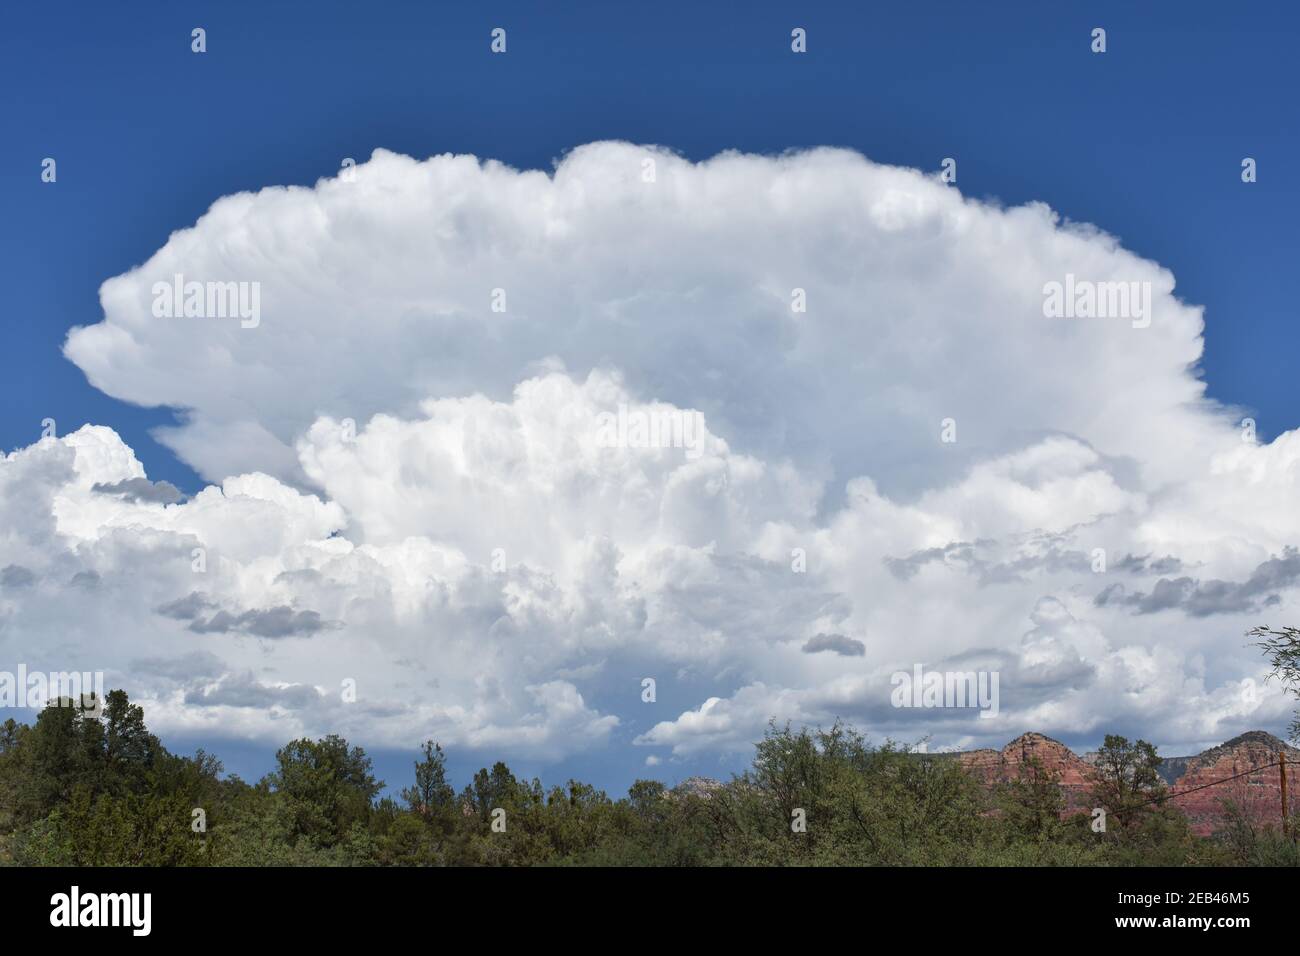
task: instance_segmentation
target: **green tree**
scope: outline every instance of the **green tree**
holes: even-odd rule
[[[349,748],[347,741],[335,734],[316,741],[304,738],[293,741],[277,752],[277,770],[271,776],[271,785],[280,796],[293,835],[305,837],[316,845],[326,848],[336,846],[348,836],[354,823],[368,821],[373,799],[384,785],[373,778],[371,761],[360,747]]]
[[[1107,734],[1098,753],[1090,774],[1090,794],[1093,800],[1107,811],[1108,827],[1113,823],[1121,827],[1135,826],[1144,815],[1153,814],[1155,805],[1167,793],[1158,771],[1161,760],[1154,746],[1143,740],[1131,742],[1123,736]]]
[[[15,812],[19,824],[29,824],[68,803],[78,786],[92,793],[102,788],[105,763],[102,746],[103,727],[91,714],[90,709],[67,698],[48,702],[39,714],[16,761],[22,776],[15,798]]]
[[[447,781],[446,770],[446,757],[439,744],[427,740],[423,746],[423,759],[415,763],[415,785],[403,790],[402,796],[411,810],[433,828],[442,833],[449,833],[454,824],[455,804],[455,791]]]
[[[141,769],[151,767],[161,748],[157,738],[146,729],[143,710],[140,706],[131,704],[126,693],[121,690],[112,690],[106,695],[104,712],[105,740],[105,755],[108,762],[125,770]]]

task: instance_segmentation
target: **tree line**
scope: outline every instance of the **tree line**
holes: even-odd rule
[[[874,746],[848,724],[816,729],[770,725],[745,772],[715,786],[668,786],[656,780],[637,780],[620,799],[577,779],[546,789],[538,779],[520,779],[502,761],[481,769],[458,791],[448,778],[445,753],[435,741],[426,742],[400,799],[386,797],[365,752],[337,736],[293,740],[276,753],[276,769],[255,784],[224,773],[220,760],[201,750],[189,757],[170,753],[146,727],[143,710],[114,689],[99,708],[52,701],[29,726],[8,719],[0,728],[0,864],[98,866],[530,866],[543,865],[686,866],[747,865],[1207,865],[1296,863],[1295,844],[1275,830],[1260,826],[1238,808],[1228,807],[1229,827],[1213,839],[1193,836],[1183,815],[1166,802],[1153,746],[1108,735],[1090,781],[1093,805],[1107,809],[1104,833],[1087,811],[1068,815],[1056,777],[1032,761],[1014,781],[986,787],[950,755],[912,753],[889,742]]]

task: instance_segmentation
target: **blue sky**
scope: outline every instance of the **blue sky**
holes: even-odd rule
[[[99,284],[143,262],[223,195],[278,184],[312,185],[350,155],[362,162],[376,146],[420,158],[444,152],[467,153],[540,170],[577,145],[606,138],[661,145],[697,162],[726,149],[765,153],[818,145],[847,146],[879,162],[935,170],[944,156],[958,158],[962,193],[1010,205],[1040,199],[1069,219],[1097,223],[1132,251],[1173,271],[1179,299],[1206,307],[1204,376],[1212,397],[1253,410],[1265,440],[1297,425],[1295,297],[1297,181],[1289,164],[1300,151],[1293,97],[1300,81],[1295,4],[956,2],[917,4],[446,4],[422,2],[142,2],[128,4],[6,4],[0,15],[0,82],[5,148],[0,151],[0,253],[7,296],[0,364],[0,444],[8,451],[34,442],[47,416],[66,434],[84,423],[108,424],[133,448],[151,476],[195,492],[203,482],[149,431],[174,420],[174,409],[137,407],[100,393],[60,351],[70,328],[100,321]],[[548,780],[570,770],[621,790],[643,755],[612,750],[538,768]],[[791,55],[788,32],[796,25],[808,29],[809,54]],[[488,54],[489,30],[508,29],[509,55]],[[1091,54],[1088,32],[1097,25],[1108,30],[1108,53]],[[1259,182],[1242,184],[1239,165],[1246,155],[1258,160]],[[189,30],[207,28],[208,53],[190,53]],[[57,158],[58,183],[41,183],[40,162]],[[714,757],[666,773],[717,772]],[[258,766],[257,748],[236,765]]]

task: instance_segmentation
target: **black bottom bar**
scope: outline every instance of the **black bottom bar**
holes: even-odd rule
[[[434,919],[443,944],[457,925],[474,933],[506,929],[510,937],[561,935],[571,942],[610,943],[608,930],[622,924],[629,933],[646,932],[666,945],[665,931],[689,929],[694,943],[713,934],[726,941],[807,927],[809,920],[851,924],[857,933],[890,932],[922,925],[939,934],[979,928],[1021,938],[1026,931],[1089,938],[1097,935],[1146,937],[1197,934],[1230,943],[1239,933],[1289,929],[1289,904],[1295,893],[1288,871],[1258,869],[882,869],[662,870],[186,869],[0,869],[7,933],[65,936],[75,932],[82,943],[100,939],[193,941],[197,936],[249,945],[262,940],[374,943]],[[75,885],[78,922],[116,920],[119,926],[70,926]],[[144,894],[148,894],[148,936],[135,934],[146,923]]]

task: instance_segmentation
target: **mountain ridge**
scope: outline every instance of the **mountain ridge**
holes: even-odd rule
[[[1300,750],[1264,730],[1250,730],[1192,756],[1163,757],[1157,771],[1170,793],[1170,803],[1186,815],[1194,832],[1205,837],[1222,828],[1227,819],[1222,802],[1229,798],[1238,804],[1250,819],[1258,823],[1280,824],[1282,812],[1280,768],[1276,767],[1281,753],[1300,771]],[[1089,808],[1090,775],[1098,756],[1096,750],[1079,756],[1063,743],[1038,732],[1026,732],[996,751],[990,748],[957,753],[964,767],[990,786],[1017,778],[1028,759],[1036,759],[1048,772],[1058,776],[1068,814]]]

